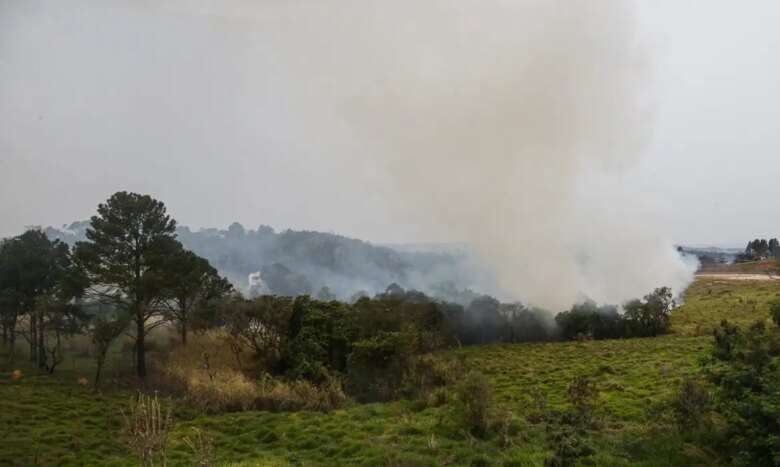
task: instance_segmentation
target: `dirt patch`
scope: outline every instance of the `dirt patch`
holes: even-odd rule
[[[748,274],[726,273],[705,273],[696,275],[697,278],[714,279],[738,281],[773,281],[780,280],[780,276],[764,274]]]

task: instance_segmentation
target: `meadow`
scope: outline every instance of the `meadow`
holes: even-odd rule
[[[780,283],[698,279],[686,292],[683,305],[672,313],[673,333],[662,337],[595,341],[505,344],[466,347],[442,352],[439,357],[464,359],[466,365],[486,373],[495,390],[496,409],[505,422],[500,433],[483,439],[473,436],[459,426],[449,405],[409,401],[351,405],[328,413],[255,411],[207,416],[179,402],[172,402],[175,425],[169,445],[168,465],[195,465],[195,456],[184,440],[198,429],[212,437],[217,465],[264,466],[309,465],[386,465],[390,466],[459,465],[541,466],[550,454],[545,440],[550,426],[536,416],[543,410],[561,410],[567,407],[566,391],[574,376],[587,376],[597,383],[599,429],[589,435],[596,454],[587,458],[589,465],[717,465],[718,457],[694,436],[675,432],[666,404],[684,377],[697,371],[697,360],[710,349],[712,328],[724,318],[743,324],[767,317],[768,302],[780,298]],[[22,366],[23,378],[12,382],[10,366],[0,367],[0,466],[60,465],[138,465],[120,441],[121,414],[134,393],[131,388],[107,390],[98,394],[78,378],[90,378],[93,370],[88,359],[72,355],[52,377]],[[114,357],[115,369],[115,374],[123,362]]]

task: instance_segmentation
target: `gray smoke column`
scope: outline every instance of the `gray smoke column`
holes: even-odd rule
[[[325,1],[204,3],[204,14],[251,22],[278,51],[271,55],[286,77],[278,80],[302,143],[308,151],[330,159],[340,187],[355,184],[367,193],[384,189],[387,212],[378,215],[407,226],[425,239],[468,242],[498,275],[501,295],[558,311],[585,297],[616,304],[667,284],[680,292],[691,280],[695,266],[681,259],[652,209],[652,194],[633,191],[623,177],[640,163],[653,126],[651,64],[643,49],[632,3],[626,0],[506,1],[438,0],[426,1]]]
[[[629,1],[579,1],[470,2],[452,1],[377,8],[379,39],[372,42],[381,63],[380,71],[358,72],[357,83],[341,102],[364,148],[360,153],[378,156],[391,178],[410,222],[425,226],[431,237],[449,236],[470,243],[498,275],[503,294],[558,311],[585,297],[616,304],[666,284],[680,291],[689,283],[695,266],[680,258],[652,211],[652,194],[633,192],[622,177],[639,163],[652,128],[651,68],[643,51]]]

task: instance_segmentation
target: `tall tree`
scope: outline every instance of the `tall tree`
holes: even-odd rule
[[[165,313],[170,321],[176,322],[179,328],[183,346],[187,344],[187,336],[191,318],[198,308],[207,306],[215,300],[219,299],[232,291],[232,286],[226,279],[221,277],[216,269],[205,259],[177,245],[172,253],[165,258],[163,279],[166,298],[165,303]]]
[[[91,224],[86,233],[87,241],[76,243],[76,254],[88,275],[92,284],[91,291],[102,299],[112,301],[117,309],[126,311],[131,315],[135,326],[136,372],[141,379],[146,377],[145,339],[148,331],[163,321],[153,319],[160,311],[160,304],[164,297],[163,273],[166,255],[175,250],[178,243],[175,239],[176,222],[167,213],[163,203],[147,195],[124,192],[117,192],[106,201],[98,206],[98,215],[91,217]]]
[[[0,306],[3,316],[3,325],[10,334],[10,347],[12,356],[15,344],[16,327],[20,318],[26,317],[30,330],[24,334],[30,345],[30,358],[42,368],[46,367],[46,351],[45,344],[47,323],[55,321],[48,315],[51,310],[60,310],[83,290],[83,285],[74,272],[68,245],[57,240],[50,241],[42,231],[31,229],[20,235],[4,242],[0,247]]]
[[[768,245],[769,249],[769,253],[773,256],[779,256],[780,254],[780,240],[779,242],[777,238],[772,238],[771,240],[770,238]]]

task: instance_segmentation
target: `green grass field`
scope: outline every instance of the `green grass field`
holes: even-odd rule
[[[697,440],[676,433],[663,406],[683,376],[697,371],[697,359],[710,348],[709,331],[724,318],[744,324],[767,316],[767,303],[780,297],[780,285],[772,282],[730,282],[700,278],[685,294],[685,304],[673,313],[674,334],[657,338],[555,343],[493,345],[452,350],[447,353],[465,355],[467,364],[486,373],[494,385],[498,408],[511,413],[509,438],[476,439],[460,429],[449,407],[431,407],[408,401],[380,404],[356,405],[327,414],[306,412],[288,413],[250,412],[203,417],[184,406],[175,406],[176,425],[170,444],[169,465],[193,465],[193,457],[183,440],[197,426],[212,436],[219,465],[263,466],[308,465],[386,465],[390,466],[451,465],[541,466],[547,456],[546,425],[527,420],[541,397],[551,409],[566,407],[565,390],[574,376],[583,375],[593,378],[599,386],[601,428],[592,435],[591,443],[597,448],[588,465],[650,466],[718,464],[715,454],[701,447]],[[77,378],[92,371],[81,359],[65,366],[52,377],[26,369],[23,380],[11,383],[9,367],[0,372],[0,466],[63,465],[138,465],[118,439],[121,422],[120,409],[127,406],[130,391],[113,391],[101,396],[77,384]]]
[[[696,280],[685,293],[683,305],[676,310],[673,315],[673,328],[675,333],[694,336],[701,335],[711,335],[713,329],[724,319],[743,325],[747,325],[759,319],[769,320],[769,303],[780,299],[780,281],[732,281],[714,278]]]

